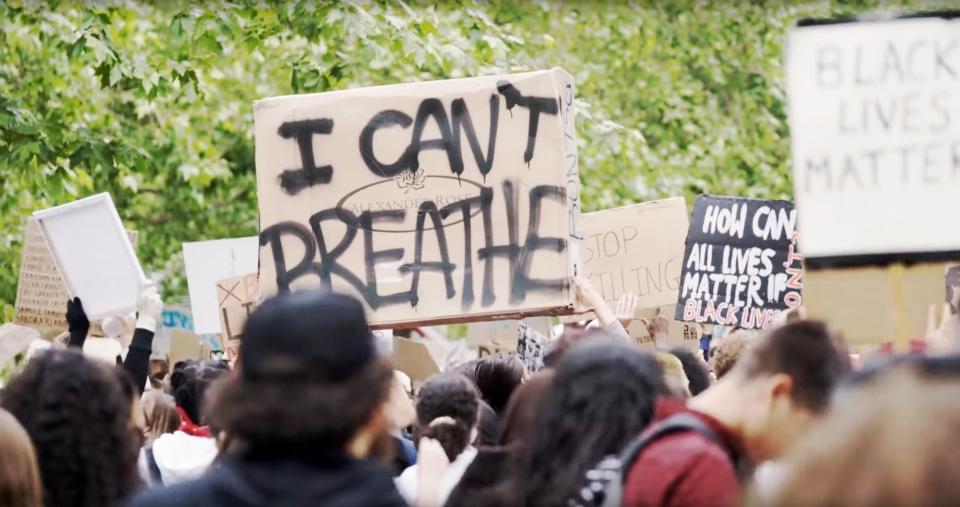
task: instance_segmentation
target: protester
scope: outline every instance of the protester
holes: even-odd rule
[[[682,364],[685,375],[687,377],[689,390],[692,396],[696,396],[708,388],[711,383],[709,372],[705,363],[699,352],[694,352],[687,348],[681,347],[675,347],[668,352],[678,358]]]
[[[450,493],[457,484],[466,469],[477,455],[477,451],[473,444],[478,434],[479,406],[479,394],[470,380],[458,373],[437,374],[427,380],[421,388],[416,405],[417,417],[416,439],[421,447],[425,440],[434,440],[440,444],[449,463],[439,475],[431,477],[425,473],[419,463],[407,469],[396,480],[397,488],[410,505],[443,505]],[[431,491],[423,491],[420,486],[425,482],[432,484]]]
[[[124,357],[119,341],[114,338],[105,338],[110,345],[95,347],[101,351],[113,350],[106,355],[107,362],[121,364],[130,375],[138,391],[142,393],[146,386],[153,340],[161,317],[163,303],[152,282],[144,280],[137,302],[137,315],[132,339]],[[87,353],[87,344],[90,322],[78,297],[67,301],[66,319],[69,329],[69,339],[68,346],[78,348]]]
[[[746,348],[757,336],[756,331],[738,330],[713,341],[710,348],[708,365],[716,378],[718,380],[727,374],[734,366]]]
[[[172,433],[177,430],[181,423],[180,417],[173,397],[159,390],[151,390],[144,393],[140,403],[143,411],[145,423],[145,445],[150,447],[156,439],[165,434]]]
[[[653,354],[660,365],[663,372],[663,380],[667,390],[671,396],[680,400],[685,400],[691,397],[691,393],[689,386],[689,381],[685,373],[682,362],[674,355],[670,353],[662,351],[658,351]]]
[[[567,506],[570,501],[577,498],[586,472],[605,456],[617,452],[653,420],[657,397],[664,393],[661,369],[652,355],[619,339],[596,338],[571,347],[557,366],[555,376],[542,401],[536,419],[536,430],[518,457],[516,467],[512,472],[517,505],[544,507]]]
[[[35,447],[42,481],[45,506],[98,507],[116,505],[141,486],[135,462],[144,430],[137,424],[142,417],[134,395],[135,387],[121,370],[87,358],[77,349],[48,350],[30,361],[21,373],[13,379],[2,394],[2,408],[10,412],[23,425]]]
[[[689,414],[694,417],[697,427],[688,427],[664,434],[641,450],[629,470],[624,487],[624,504],[633,507],[667,506],[730,507],[740,504],[741,493],[738,474],[742,460],[757,463],[777,457],[787,445],[803,432],[827,406],[833,388],[848,371],[847,353],[821,322],[800,321],[769,331],[749,347],[733,369],[716,384],[688,402]],[[669,417],[650,428],[651,433],[677,420]]]
[[[145,494],[130,503],[135,507],[170,506],[191,507],[299,505],[405,507],[406,503],[396,490],[387,467],[366,459],[377,446],[390,441],[389,424],[384,412],[393,376],[392,368],[378,356],[361,304],[350,297],[327,292],[305,291],[273,297],[258,307],[247,320],[240,349],[239,375],[223,378],[212,392],[208,412],[211,424],[230,435],[236,441],[219,460],[218,465],[196,480]]]
[[[766,507],[936,507],[956,505],[960,495],[960,442],[956,437],[960,424],[960,378],[955,370],[951,378],[925,374],[910,365],[901,365],[853,388],[827,417],[803,438],[783,459],[788,470],[782,483],[766,496],[754,497],[752,505]]]
[[[500,352],[480,359],[476,366],[474,381],[481,394],[482,398],[498,415],[502,415],[508,401],[515,389],[523,382],[525,374],[523,362],[514,354],[508,354]]]
[[[496,446],[480,447],[476,456],[448,498],[446,505],[453,507],[504,507],[511,504],[513,496],[510,489],[511,471],[514,462],[536,431],[536,417],[539,412],[543,396],[553,381],[554,370],[545,370],[534,375],[514,392],[506,408],[502,429]]]
[[[413,404],[408,395],[404,386],[409,379],[405,374],[395,371],[388,399],[384,412],[389,424],[391,434],[394,445],[394,454],[392,462],[393,475],[398,476],[405,470],[416,463],[416,449],[411,437],[404,433],[416,420],[416,413]]]
[[[138,463],[141,475],[146,483],[152,486],[175,484],[197,478],[207,470],[219,454],[219,449],[209,426],[205,425],[203,408],[205,395],[210,385],[216,380],[229,372],[227,364],[222,361],[190,359],[176,364],[170,380],[176,412],[180,423],[174,432],[164,432],[142,450]]]
[[[0,506],[7,507],[39,507],[43,506],[42,497],[42,490],[35,450],[28,434],[12,415],[4,410],[0,410]]]
[[[479,404],[478,436],[475,442],[476,447],[482,447],[496,445],[501,429],[501,424],[500,419],[495,411],[484,401],[480,399]]]

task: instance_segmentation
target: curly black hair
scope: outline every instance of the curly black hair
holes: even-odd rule
[[[51,506],[95,507],[116,505],[141,486],[136,466],[140,443],[139,432],[131,420],[133,404],[132,391],[126,386],[119,370],[84,357],[78,349],[48,350],[32,360],[1,394],[0,405],[16,417],[26,430],[36,448],[45,504]]]
[[[229,365],[224,361],[192,359],[176,362],[170,378],[170,389],[175,401],[176,405],[184,410],[192,422],[196,424],[205,424],[202,410],[205,394],[210,385],[217,379],[227,374],[230,370]]]
[[[477,389],[471,381],[462,374],[452,372],[435,375],[425,382],[419,393],[416,405],[417,418],[415,442],[419,443],[420,438],[425,437],[436,439],[442,446],[448,458],[452,461],[470,444],[470,436],[477,423],[480,410],[480,397]]]
[[[516,482],[513,490],[519,493],[518,505],[545,507],[563,507],[581,486],[586,472],[606,455],[616,453],[634,437],[640,434],[653,419],[657,397],[665,392],[660,365],[653,356],[639,348],[603,338],[593,338],[569,347],[557,367],[554,378],[540,403],[535,423],[539,431],[535,432],[516,458],[512,475]]]

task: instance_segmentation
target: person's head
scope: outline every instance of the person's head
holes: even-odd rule
[[[710,346],[708,366],[718,380],[731,371],[748,345],[759,336],[758,332],[746,330],[738,330],[715,340]]]
[[[192,359],[176,362],[170,377],[170,386],[177,407],[183,409],[190,421],[196,424],[205,424],[203,415],[204,397],[209,386],[216,380],[229,372],[229,365],[223,361]]]
[[[527,505],[564,505],[580,488],[585,472],[604,456],[618,451],[632,438],[641,433],[653,418],[657,397],[664,393],[661,368],[654,357],[640,348],[608,339],[597,338],[570,347],[556,368],[555,374],[540,403],[535,418],[537,430],[529,437],[529,443],[521,449],[517,457],[517,469],[513,475],[523,483],[516,488],[526,496],[520,503]]]
[[[500,418],[496,412],[484,401],[480,399],[479,403],[478,422],[478,434],[475,445],[479,447],[487,447],[497,445],[501,429]]]
[[[822,322],[806,320],[794,322],[768,331],[750,345],[732,370],[720,383],[726,383],[740,421],[740,430],[749,454],[756,460],[769,459],[778,455],[791,442],[807,428],[814,418],[826,409],[834,389],[849,371],[849,361],[845,348]]]
[[[40,477],[34,448],[29,436],[17,420],[9,413],[4,410],[0,409],[0,505],[7,507],[39,507],[43,505]]]
[[[710,376],[704,361],[699,353],[683,347],[678,347],[670,350],[670,353],[678,359],[681,363],[685,374],[688,380],[689,390],[691,395],[695,396],[707,389],[711,383]]]
[[[167,385],[169,370],[169,360],[166,356],[162,358],[151,358],[149,362],[148,371],[148,378],[153,389],[164,389]]]
[[[471,381],[461,374],[450,372],[436,375],[427,380],[421,388],[416,404],[417,419],[416,428],[416,442],[425,437],[437,440],[443,448],[448,458],[452,461],[476,439],[479,414],[479,394]]]
[[[143,411],[145,427],[145,438],[148,443],[166,433],[171,433],[177,430],[181,423],[180,415],[177,411],[173,397],[158,390],[151,390],[143,394],[140,405]]]
[[[594,338],[606,337],[608,334],[599,328],[594,328],[572,327],[567,326],[561,336],[551,344],[543,359],[545,368],[554,368],[562,359],[568,350],[578,343]]]
[[[688,399],[691,395],[689,385],[689,381],[685,373],[682,362],[675,356],[669,352],[658,351],[653,354],[660,365],[663,372],[663,379],[669,395],[682,400]]]
[[[473,379],[484,401],[498,414],[502,414],[513,391],[523,382],[525,371],[523,363],[515,354],[508,354],[500,352],[483,358],[477,362]]]
[[[951,312],[954,314],[960,313],[960,266],[953,266],[947,270],[945,278],[945,298],[950,307]]]
[[[51,349],[31,360],[20,374],[12,380],[2,394],[2,407],[16,417],[30,436],[36,450],[46,505],[94,506],[113,505],[126,497],[140,485],[137,469],[137,460],[142,434],[133,421],[134,396],[116,368],[84,357],[77,349]]]
[[[378,357],[362,305],[351,297],[331,292],[301,291],[271,298],[259,306],[246,321],[240,351],[239,375],[232,375],[218,382],[210,398],[209,421],[249,448],[293,455],[314,454],[321,452],[348,452],[357,456],[366,456],[389,435],[389,422],[384,412],[393,379],[393,370],[388,362]]]
[[[960,441],[956,438],[960,427],[960,379],[931,376],[920,373],[921,369],[900,365],[880,373],[868,382],[852,388],[824,419],[798,441],[782,459],[789,470],[785,482],[768,493],[768,497],[755,499],[754,505],[769,507],[938,507],[956,504],[960,494]]]
[[[552,382],[555,374],[554,370],[548,369],[535,374],[515,391],[507,405],[498,442],[499,446],[508,446],[523,445],[536,432],[536,417],[545,394]]]

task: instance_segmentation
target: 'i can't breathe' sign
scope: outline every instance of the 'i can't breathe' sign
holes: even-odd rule
[[[709,323],[753,329],[766,328],[781,311],[798,307],[802,303],[803,261],[796,248],[797,213],[792,203],[785,201],[768,201],[729,197],[699,196],[694,206],[686,243],[679,297],[675,319],[681,321]]]
[[[945,260],[960,254],[960,236],[945,228],[956,214],[957,197],[960,193],[960,18],[925,17],[879,21],[802,24],[790,33],[785,54],[796,205],[799,211],[801,246],[810,266],[876,263],[886,260]]]

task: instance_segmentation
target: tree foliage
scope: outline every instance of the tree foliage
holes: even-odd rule
[[[438,79],[562,66],[577,77],[581,116],[578,120],[584,208],[591,210],[673,195],[692,196],[702,192],[774,198],[791,196],[781,54],[786,29],[797,19],[855,14],[877,10],[914,11],[946,7],[951,2],[698,2],[684,0],[626,3],[505,0],[485,2],[405,3],[399,0],[343,3],[304,0],[296,2],[77,2],[0,0],[0,256],[0,302],[8,319],[15,294],[23,217],[36,210],[106,190],[112,194],[126,225],[141,232],[139,254],[148,269],[168,272],[167,296],[183,294],[181,242],[255,234],[257,227],[251,102],[262,97],[420,80]]]

